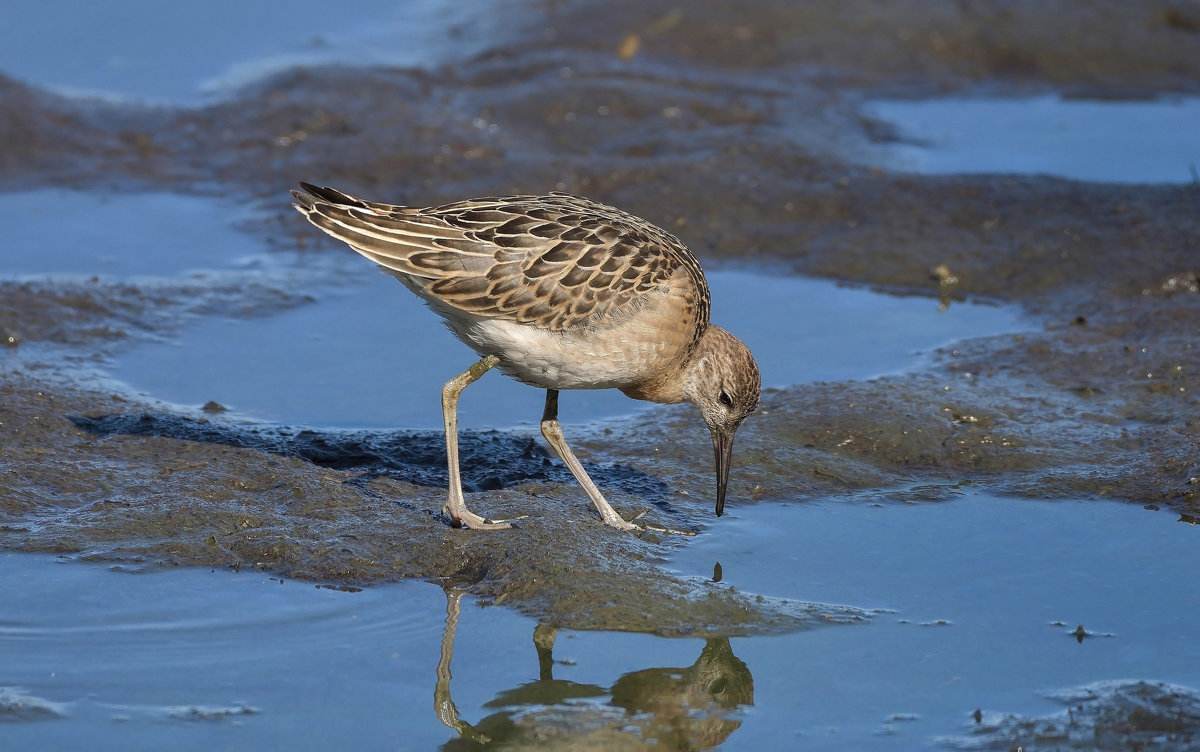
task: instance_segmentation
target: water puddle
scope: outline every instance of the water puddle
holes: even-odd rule
[[[822,503],[743,505],[674,556],[668,567],[685,574],[710,579],[718,562],[725,582],[745,591],[894,610],[860,629],[827,629],[770,639],[735,641],[734,648],[756,675],[755,713],[783,723],[746,724],[736,737],[740,749],[770,748],[910,750],[947,731],[966,732],[973,709],[1040,714],[1060,711],[1061,704],[1041,693],[1107,679],[1157,679],[1200,688],[1200,644],[1191,638],[1200,610],[1191,578],[1179,576],[1200,564],[1199,531],[1167,512],[1151,513],[1137,506],[1098,501],[1050,502],[1004,499],[968,491],[951,501],[919,505]],[[1081,625],[1088,634],[1081,642],[1072,632]]]
[[[256,239],[236,230],[234,224],[251,216],[250,208],[209,198],[166,193],[101,193],[51,189],[39,190],[0,194],[0,223],[5,229],[5,245],[0,260],[0,276],[15,277],[62,275],[85,277],[96,275],[126,279],[151,276],[171,276],[202,269],[216,269],[246,255],[262,253]]]
[[[253,419],[315,426],[440,428],[442,383],[466,369],[478,357],[446,331],[437,316],[400,285],[347,252],[344,263],[363,267],[364,275],[353,287],[320,295],[317,303],[267,318],[207,320],[187,329],[169,345],[146,345],[119,355],[112,374],[152,398],[195,407],[212,399]],[[901,371],[921,364],[921,354],[956,340],[1023,329],[1017,308],[975,304],[954,305],[942,312],[933,298],[891,296],[823,281],[737,272],[717,272],[709,275],[714,297],[713,319],[742,338],[758,358],[766,386],[782,387],[820,380],[862,379]],[[461,413],[464,426],[507,427],[539,421],[545,393],[491,373],[463,393]],[[565,392],[560,401],[563,422],[578,423],[626,415],[645,407],[614,390]]]
[[[988,99],[876,100],[867,103],[867,112],[898,129],[901,143],[889,144],[884,154],[889,167],[925,174],[983,173],[1045,174],[1086,181],[1129,183],[1188,183],[1200,180],[1200,97],[1135,101],[1099,101],[1043,96],[1023,99]]]
[[[224,94],[241,85],[290,68],[333,63],[422,67],[471,57],[486,47],[498,21],[511,22],[514,12],[489,16],[482,24],[472,7],[443,0],[349,0],[337,4],[300,0],[289,5],[286,13],[268,4],[249,5],[235,0],[211,0],[199,6],[143,2],[100,4],[77,0],[12,7],[0,29],[0,72],[69,95],[100,96],[108,99],[198,104],[205,95]],[[72,54],[61,54],[66,45]]]
[[[1062,705],[1044,693],[1111,679],[1143,678],[1200,687],[1200,644],[1189,638],[1200,611],[1186,576],[1200,564],[1195,530],[1170,516],[1116,503],[1017,501],[968,492],[950,501],[920,505],[823,503],[742,505],[673,558],[669,567],[707,580],[719,561],[725,584],[764,594],[892,609],[866,625],[830,627],[776,637],[673,639],[633,634],[556,631],[503,608],[484,608],[417,581],[346,593],[251,572],[164,570],[137,573],[25,554],[0,554],[0,666],[0,714],[13,749],[86,747],[92,749],[314,746],[429,749],[459,736],[517,743],[551,735],[576,743],[600,733],[654,738],[662,749],[769,748],[911,750],[970,729],[974,709],[1035,714],[1058,712]]]

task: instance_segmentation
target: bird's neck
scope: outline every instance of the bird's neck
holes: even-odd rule
[[[632,386],[621,387],[621,391],[627,396],[636,399],[663,404],[675,404],[688,401],[685,391],[686,372],[681,368],[673,368],[651,379]]]
[[[628,387],[622,387],[620,391],[632,398],[664,404],[674,404],[693,401],[697,378],[703,378],[704,365],[707,355],[714,345],[714,340],[725,332],[714,326],[709,326],[696,345],[686,357],[673,363],[665,370],[644,382]]]

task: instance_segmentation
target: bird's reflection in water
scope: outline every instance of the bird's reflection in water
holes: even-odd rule
[[[626,750],[652,746],[656,750],[707,750],[724,742],[742,723],[733,713],[738,707],[753,704],[753,678],[745,664],[734,655],[727,638],[709,638],[696,661],[687,668],[651,668],[622,675],[610,688],[554,678],[552,652],[557,633],[554,628],[539,624],[532,635],[538,658],[540,679],[499,693],[484,706],[500,710],[473,724],[462,720],[450,694],[450,666],[462,592],[447,590],[447,616],[437,673],[434,702],[439,719],[460,735],[440,747],[447,751],[489,748],[590,749]]]

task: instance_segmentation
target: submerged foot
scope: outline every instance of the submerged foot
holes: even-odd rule
[[[673,535],[685,535],[689,537],[696,537],[696,530],[677,530],[673,528],[663,528],[658,525],[653,525],[647,522],[643,522],[635,524],[630,522],[630,528],[637,530],[651,530],[655,533],[667,533]],[[647,512],[643,512],[633,519],[641,519]]]
[[[603,516],[604,521],[608,524],[624,531],[637,532],[650,531],[654,532],[688,536],[694,536],[698,534],[694,531],[681,530],[654,525],[644,521],[640,521],[648,512],[643,511],[634,517],[632,521],[626,521],[613,511],[613,517]]]

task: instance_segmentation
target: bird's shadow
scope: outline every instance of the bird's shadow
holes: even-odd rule
[[[446,487],[448,481],[444,437],[441,431],[316,429],[238,422],[167,413],[128,413],[97,416],[72,415],[67,418],[77,427],[96,436],[153,436],[255,449],[280,455],[302,458],[319,466],[343,470],[356,470],[355,482],[365,482],[382,475],[422,486]],[[460,431],[460,465],[464,491],[486,491],[506,488],[529,482],[575,483],[568,469],[532,437],[498,430]],[[589,464],[586,471],[600,487],[614,488],[661,504],[669,490],[663,482],[636,469],[616,463]]]

